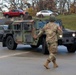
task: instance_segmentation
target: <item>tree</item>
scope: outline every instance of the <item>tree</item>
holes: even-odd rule
[[[72,13],[76,13],[76,0],[73,0],[75,1],[71,4],[70,9],[71,14]]]
[[[29,7],[30,7],[30,3],[26,2],[29,0],[2,0],[1,6],[5,6],[8,8],[9,7],[3,4],[6,3],[10,5],[10,8],[8,9],[19,9],[17,8],[23,9],[23,8],[25,5]],[[0,7],[0,9],[1,8],[3,7]]]
[[[61,14],[64,14],[66,12],[70,12],[69,8],[70,10],[70,6],[71,0],[58,0],[59,6],[59,8],[58,8]]]
[[[54,10],[56,9],[55,5],[55,1],[53,0],[46,0],[48,1],[44,0],[39,0],[38,2],[37,0],[37,5],[36,6],[38,7],[38,11],[41,10],[45,9]]]

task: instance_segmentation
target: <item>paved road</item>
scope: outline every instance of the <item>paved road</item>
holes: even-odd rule
[[[61,46],[59,47],[58,48],[57,61],[59,65],[59,67],[57,69],[53,68],[53,67],[52,63],[49,64],[50,68],[51,69],[47,70],[43,67],[43,63],[44,63],[48,56],[49,55],[42,55],[44,54],[40,53],[41,47],[40,47],[36,50],[31,49],[31,48],[30,46],[18,45],[17,49],[15,51],[9,50],[5,47],[4,49],[1,45],[1,42],[0,44],[0,75],[76,75],[76,53],[72,54],[67,53],[67,51],[66,47]]]

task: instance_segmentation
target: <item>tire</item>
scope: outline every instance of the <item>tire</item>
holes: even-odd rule
[[[49,52],[46,44],[46,40],[47,39],[43,38],[42,45],[42,53],[44,54],[48,54]]]
[[[41,45],[29,45],[33,48],[37,48]]]
[[[6,44],[7,48],[11,50],[15,50],[17,46],[17,45],[14,41],[13,37],[12,36],[8,36],[6,40]]]
[[[75,53],[76,49],[75,51],[75,45],[73,44],[69,44],[71,45],[67,45],[67,49],[69,53]]]
[[[41,14],[37,16],[40,18],[42,18],[45,17]]]
[[[9,15],[5,15],[6,18],[9,18]]]

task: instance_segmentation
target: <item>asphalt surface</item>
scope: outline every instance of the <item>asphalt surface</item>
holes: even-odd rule
[[[30,46],[26,45],[27,46],[23,45],[18,45],[17,49],[13,51],[14,50],[8,50],[7,47],[2,47],[1,42],[0,44],[0,75],[76,75],[76,53],[72,54],[69,54],[67,51],[66,47],[60,46],[58,46],[58,52],[56,56],[57,56],[57,62],[59,66],[58,68],[53,68],[53,64],[51,63],[49,64],[50,68],[51,69],[46,70],[48,69],[45,69],[43,65],[46,60],[48,56],[49,55],[44,55],[40,52],[41,48],[40,46],[38,49],[32,49]]]
[[[30,46],[26,45],[27,46],[23,45],[18,45],[17,49],[15,50],[8,50],[7,47],[2,47],[1,42],[0,45],[0,75],[76,75],[76,53],[72,54],[71,52],[70,55],[67,51],[67,48],[63,46],[58,46],[58,52],[56,56],[57,58],[57,62],[59,66],[59,67],[55,69],[54,67],[53,69],[53,65],[51,62],[49,65],[50,69],[46,70],[48,69],[45,69],[43,65],[46,60],[48,57],[48,55],[44,55],[39,51],[41,51],[41,47],[40,47],[37,49],[32,49]],[[0,23],[3,24],[5,23],[3,22],[7,20],[0,20],[1,21]]]

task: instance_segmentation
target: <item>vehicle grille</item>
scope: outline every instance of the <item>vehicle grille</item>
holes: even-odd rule
[[[72,33],[68,33],[70,34],[63,34],[63,37],[72,37]]]

